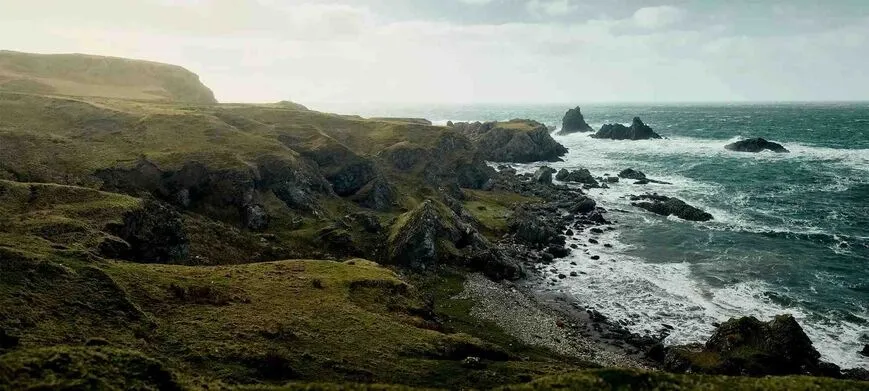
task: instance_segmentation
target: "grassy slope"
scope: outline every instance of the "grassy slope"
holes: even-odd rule
[[[238,386],[248,389],[267,388],[295,380],[284,389],[339,389],[345,385],[316,385],[308,382],[374,382],[433,387],[490,387],[539,379],[526,387],[629,385],[744,386],[756,380],[682,376],[614,371],[539,378],[591,366],[521,343],[494,326],[470,317],[471,302],[454,298],[462,286],[461,272],[401,277],[393,271],[365,261],[287,261],[248,264],[272,246],[258,236],[215,219],[216,210],[188,210],[183,216],[191,242],[191,253],[225,266],[142,265],[103,259],[96,248],[108,235],[104,227],[143,205],[140,198],[94,190],[102,185],[93,172],[110,168],[129,168],[144,159],[169,172],[195,161],[211,170],[255,177],[253,166],[266,157],[281,160],[293,169],[303,170],[302,159],[316,160],[324,174],[340,170],[347,160],[372,159],[401,192],[400,209],[376,214],[384,223],[439,193],[421,180],[432,158],[459,161],[470,159],[451,129],[398,120],[372,120],[308,111],[298,105],[204,105],[155,102],[199,92],[156,88],[155,64],[118,60],[123,67],[146,71],[135,77],[111,64],[117,60],[74,55],[60,68],[40,59],[8,60],[15,54],[1,53],[0,68],[0,294],[0,384],[21,388],[194,388]],[[317,229],[360,208],[345,198],[322,196],[318,215],[303,215],[300,226],[291,220],[299,217],[271,193],[261,195],[273,218],[272,231],[281,245],[318,247]],[[507,193],[469,191],[465,205],[493,239],[501,236],[512,203],[537,201]],[[846,387],[855,383],[800,378],[761,381],[761,385],[784,388],[816,384]],[[424,158],[406,167],[395,168],[385,155],[403,153]],[[484,367],[465,367],[460,361],[468,356],[484,357]],[[511,121],[501,125],[525,130],[526,124]],[[36,93],[79,97],[40,96]],[[1,92],[4,88],[27,93]]]
[[[80,96],[96,96],[127,99],[205,103],[216,103],[212,92],[199,82],[198,76],[178,66],[145,61],[77,54],[56,54],[50,55],[0,51],[0,90],[29,93]]]

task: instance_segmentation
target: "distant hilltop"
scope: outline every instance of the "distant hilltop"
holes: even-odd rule
[[[217,103],[212,91],[200,82],[198,75],[180,66],[148,61],[80,54],[37,54],[0,50],[0,91],[6,91],[47,95],[87,96],[138,100],[206,104]]]

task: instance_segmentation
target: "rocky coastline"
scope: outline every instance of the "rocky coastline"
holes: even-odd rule
[[[91,56],[11,55],[59,72],[38,77],[59,86],[94,63],[111,62],[122,75],[137,75],[141,69],[161,70],[157,76],[139,78],[131,96],[104,95],[116,84],[105,75],[94,74],[90,84],[47,92],[0,90],[0,112],[12,113],[0,126],[0,261],[0,388],[25,389],[342,389],[348,386],[366,390],[377,384],[446,389],[532,387],[574,372],[572,380],[607,390],[640,380],[645,388],[686,384],[691,386],[749,384],[741,378],[691,375],[810,375],[828,378],[787,379],[788,384],[833,384],[844,390],[855,384],[830,378],[866,379],[866,371],[844,370],[823,362],[793,318],[781,317],[767,323],[746,318],[724,322],[704,345],[663,346],[669,327],[640,336],[556,289],[559,283],[581,278],[581,270],[558,269],[574,253],[598,262],[607,234],[620,226],[587,191],[603,191],[620,181],[668,186],[626,166],[617,176],[599,175],[583,168],[557,170],[541,164],[560,161],[568,152],[542,123],[532,120],[436,125],[425,119],[326,114],[289,101],[267,104],[219,104],[193,74],[179,67]],[[713,216],[680,200],[646,192],[650,186],[638,187],[635,212],[702,220]],[[637,118],[631,128],[611,126],[606,137],[635,139],[657,135]],[[183,81],[180,92],[166,87],[164,72]],[[578,108],[565,121],[587,132]],[[15,67],[25,80],[34,67]],[[758,377],[756,387],[780,383]]]

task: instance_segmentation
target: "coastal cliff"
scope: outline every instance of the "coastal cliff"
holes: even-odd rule
[[[593,310],[570,309],[551,303],[531,282],[543,282],[541,270],[583,248],[574,242],[603,247],[592,235],[619,227],[581,186],[601,183],[586,169],[560,175],[546,166],[537,176],[502,165],[496,172],[486,161],[534,162],[556,160],[567,152],[540,123],[525,120],[440,127],[416,118],[364,118],[317,112],[297,104],[216,104],[204,89],[118,94],[114,75],[84,75],[73,66],[65,77],[92,87],[88,90],[0,90],[0,112],[9,114],[0,119],[0,349],[0,383],[15,388],[288,389],[361,387],[481,388],[592,387],[607,389],[637,382],[639,390],[683,385],[713,389],[819,387],[854,389],[867,384],[829,378],[741,378],[664,373],[665,357],[682,357],[653,338],[633,334]],[[861,374],[817,372],[811,374],[858,378]],[[672,370],[680,372],[698,365],[690,361]],[[804,357],[820,362],[803,342]],[[199,78],[184,76],[195,87]]]

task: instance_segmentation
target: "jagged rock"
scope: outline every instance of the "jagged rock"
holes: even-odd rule
[[[268,227],[269,217],[264,207],[258,204],[253,204],[243,207],[243,218],[245,226],[249,229],[255,231],[260,231],[265,229]]]
[[[384,177],[379,176],[368,183],[353,196],[353,200],[363,207],[379,211],[388,211],[392,209],[396,203],[398,198],[398,192]]]
[[[477,143],[477,148],[484,159],[489,161],[527,163],[538,161],[561,161],[560,157],[567,153],[567,149],[553,139],[545,125],[531,120],[512,120],[505,123],[493,122],[479,123],[455,123],[453,128],[461,132]]]
[[[869,357],[869,344],[865,344],[860,354],[864,356]]]
[[[631,196],[632,205],[649,211],[664,216],[674,215],[685,220],[694,221],[708,221],[713,219],[712,215],[688,204],[683,201],[676,198],[651,194],[646,194],[639,196]]]
[[[600,187],[600,185],[596,179],[591,175],[590,171],[584,168],[575,170],[569,171],[565,169],[561,169],[556,175],[556,179],[563,182],[569,182],[582,183],[588,185],[588,187]]]
[[[511,232],[515,234],[518,239],[531,244],[548,244],[559,235],[559,231],[554,230],[550,225],[544,222],[535,212],[522,208],[515,211],[508,221],[508,227]]]
[[[344,220],[346,220],[349,222],[354,222],[360,225],[363,229],[365,231],[369,233],[376,233],[380,232],[383,228],[377,216],[371,213],[363,212],[358,212],[345,216]]]
[[[645,180],[646,176],[643,172],[629,168],[622,171],[618,174],[618,178],[637,180]]]
[[[738,152],[749,152],[756,153],[765,150],[769,150],[778,153],[788,153],[789,151],[783,146],[777,143],[768,141],[762,138],[754,138],[752,139],[748,139],[732,143],[725,146],[725,149]]]
[[[333,174],[326,176],[327,180],[332,183],[334,192],[340,196],[349,196],[354,194],[361,190],[364,186],[371,182],[378,175],[373,162],[365,160],[361,160],[348,165]]]
[[[143,208],[127,213],[124,217],[122,224],[110,224],[106,230],[126,242],[128,246],[118,246],[112,242],[105,242],[100,247],[100,252],[107,257],[146,263],[178,263],[186,259],[189,254],[189,241],[180,214],[169,206],[153,200],[149,200],[144,202]]]
[[[429,270],[442,263],[455,263],[464,264],[482,272],[492,279],[517,278],[522,276],[523,272],[516,262],[502,255],[469,224],[463,222],[459,216],[450,209],[431,200],[427,200],[416,208],[400,216],[393,224],[388,240],[389,258],[392,262],[419,270]]]
[[[790,315],[781,315],[768,322],[762,322],[753,317],[735,318],[720,325],[705,345],[696,344],[692,345],[669,347],[665,356],[664,365],[666,370],[677,372],[695,372],[717,374],[754,376],[804,374],[826,376],[840,376],[838,366],[819,361],[820,355],[795,319]]]
[[[605,177],[606,182],[611,184],[620,182],[618,177],[611,176],[607,176],[609,177]]]
[[[662,137],[653,131],[650,127],[643,123],[639,117],[634,117],[631,127],[627,127],[621,124],[604,124],[599,131],[590,137],[596,138],[620,140],[633,140],[656,139],[661,139]]]
[[[592,132],[593,130],[585,121],[579,106],[575,108],[568,110],[562,120],[562,129],[557,133],[560,135],[565,135],[580,132]]]
[[[556,171],[548,166],[543,166],[536,171],[533,177],[535,182],[543,184],[552,184],[552,174]]]
[[[596,202],[592,199],[587,197],[582,197],[578,202],[569,209],[570,212],[574,214],[587,214],[595,210],[596,206]]]
[[[869,370],[862,368],[854,368],[842,370],[842,376],[847,379],[862,381],[866,381],[869,382]]]

